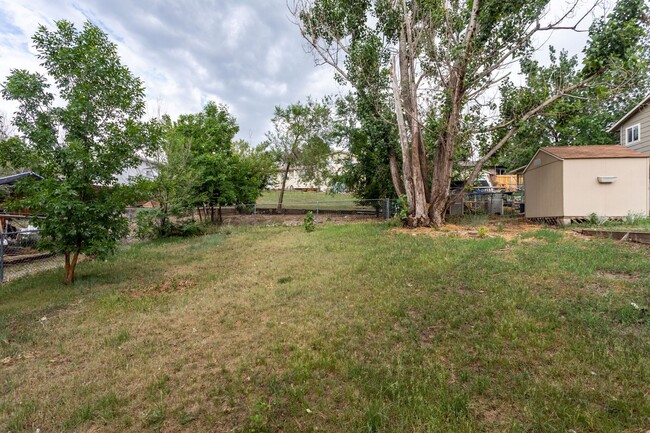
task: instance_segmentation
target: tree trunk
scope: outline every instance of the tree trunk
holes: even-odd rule
[[[76,265],[78,260],[80,250],[78,249],[73,253],[67,250],[65,253],[65,276],[64,283],[67,285],[74,285]]]
[[[405,194],[402,180],[399,173],[400,172],[396,155],[393,149],[390,149],[389,154],[389,166],[390,170],[391,178],[395,191],[398,197]]]
[[[222,212],[222,207],[220,203],[218,206],[218,225],[222,225],[223,221]]]
[[[212,203],[210,206],[210,218],[211,224],[215,224],[215,217],[214,206]]]
[[[277,211],[279,212],[282,210],[284,193],[289,170],[290,168],[290,163],[287,163],[283,174],[283,178],[278,201]]]

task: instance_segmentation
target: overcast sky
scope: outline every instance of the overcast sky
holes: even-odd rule
[[[178,114],[199,112],[208,99],[227,104],[240,125],[239,137],[258,145],[269,128],[274,106],[305,100],[307,94],[317,98],[340,91],[333,79],[332,70],[326,67],[315,67],[311,54],[306,53],[298,29],[290,22],[285,0],[110,0],[24,0],[0,0],[0,80],[4,81],[12,68],[38,70],[38,63],[30,40],[39,23],[51,27],[55,20],[66,19],[75,23],[79,29],[85,20],[90,20],[104,30],[117,45],[123,63],[146,83],[149,114],[153,115],[159,110],[175,118]],[[551,36],[554,45],[568,48],[574,53],[578,53],[587,37],[583,34],[558,35]],[[0,112],[13,113],[16,105],[0,99]]]

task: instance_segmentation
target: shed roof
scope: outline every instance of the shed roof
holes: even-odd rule
[[[560,159],[585,159],[608,158],[649,158],[650,155],[619,145],[589,145],[585,146],[562,146],[544,147],[539,150]]]
[[[30,171],[31,172],[25,172],[12,175],[3,177],[0,177],[0,185],[11,185],[15,183],[17,181],[21,179],[26,177],[30,177],[30,176],[40,180],[44,178],[43,177],[35,173]]]
[[[638,104],[617,122],[613,126],[609,128],[608,132],[614,132],[620,129],[623,123],[624,123],[628,120],[643,108],[650,102],[650,95],[648,95]]]

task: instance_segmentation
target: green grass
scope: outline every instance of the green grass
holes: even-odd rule
[[[60,272],[50,271],[0,287],[0,431],[64,431],[407,432],[644,432],[650,423],[650,295],[650,250],[643,246],[580,238],[560,230],[544,229],[507,241],[501,238],[470,239],[433,232],[437,237],[396,232],[385,224],[320,225],[312,234],[297,226],[244,229],[192,239],[149,242],[133,245],[109,260],[81,263],[75,288],[59,285]]]
[[[373,208],[369,206],[360,206],[351,194],[332,194],[320,192],[285,191],[283,202],[283,207],[287,209],[300,209],[315,210],[317,207],[322,210],[372,210]],[[267,190],[257,201],[258,208],[273,208],[277,207],[279,196],[279,190]]]

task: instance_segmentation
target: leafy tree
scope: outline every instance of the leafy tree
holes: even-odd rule
[[[318,103],[309,98],[305,104],[298,103],[292,104],[284,108],[277,106],[272,121],[274,129],[268,132],[264,146],[271,151],[278,163],[283,167],[281,184],[277,211],[282,209],[283,200],[288,174],[292,167],[301,169],[300,178],[305,181],[323,182],[327,174],[328,158],[331,152],[332,128],[333,124],[330,109],[325,103]]]
[[[126,206],[133,198],[133,191],[128,187],[116,185],[116,175],[138,164],[138,153],[144,151],[150,142],[149,129],[139,120],[144,113],[144,88],[142,82],[121,64],[116,47],[98,27],[87,21],[79,31],[68,21],[57,21],[53,30],[40,26],[32,39],[42,66],[53,80],[63,105],[55,106],[55,97],[45,76],[23,70],[13,70],[2,86],[2,97],[19,103],[13,122],[22,139],[3,144],[0,155],[13,166],[30,167],[46,178],[40,182],[27,180],[19,186],[24,196],[17,205],[43,217],[34,220],[41,230],[43,246],[65,255],[65,282],[72,285],[79,253],[104,256],[114,249],[118,239],[127,233],[127,222],[123,215]]]
[[[239,129],[235,119],[230,115],[226,106],[220,106],[212,102],[208,102],[201,113],[181,115],[174,126],[176,131],[190,146],[192,157],[192,164],[198,172],[198,179],[193,196],[195,201],[195,205],[203,207],[203,214],[207,216],[209,209],[210,221],[216,223],[215,207],[220,213],[221,206],[236,202],[236,195],[235,188],[230,175],[230,166],[233,155],[233,140]]]
[[[639,56],[647,30],[647,6],[643,0],[618,0],[610,15],[595,20],[589,31],[589,39],[577,81],[555,88],[544,98],[523,107],[513,120],[504,124],[489,121],[488,115],[496,110],[496,104],[486,103],[507,75],[511,63],[528,57],[534,46],[534,37],[542,32],[559,30],[574,31],[599,4],[594,3],[587,12],[570,24],[580,2],[575,0],[564,15],[555,21],[546,15],[549,0],[465,0],[452,2],[415,0],[411,1],[295,0],[292,11],[303,35],[318,61],[332,66],[339,80],[349,83],[356,91],[365,90],[367,83],[378,88],[371,93],[377,97],[390,94],[384,103],[391,104],[398,133],[401,157],[401,177],[409,204],[408,226],[442,225],[447,207],[464,194],[464,189],[453,197],[449,195],[454,163],[458,158],[476,152],[478,159],[466,178],[467,184],[473,184],[483,167],[519,130],[532,117],[543,112],[556,101],[580,89],[603,85],[610,78],[625,78],[625,72],[644,67]],[[363,67],[369,62],[377,65],[372,68]],[[497,128],[507,132],[493,135]]]
[[[185,195],[194,205],[203,206],[203,215],[209,214],[211,223],[222,223],[221,207],[233,205],[238,206],[254,203],[261,194],[275,170],[271,157],[261,149],[251,149],[248,144],[242,141],[233,141],[238,129],[236,121],[229,113],[227,107],[218,105],[210,101],[200,113],[183,115],[169,127],[171,136],[178,145],[186,146],[190,154],[187,174],[191,174],[192,180],[183,184],[187,186],[191,184],[192,191]]]

